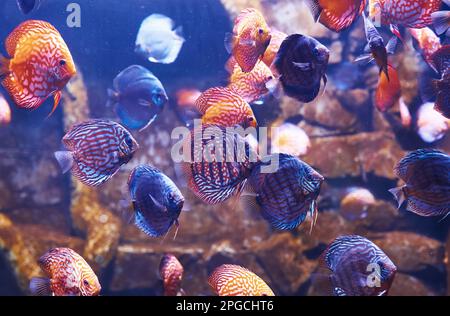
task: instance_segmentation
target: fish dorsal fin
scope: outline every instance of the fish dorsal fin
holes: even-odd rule
[[[319,0],[305,0],[306,4],[310,10],[315,22],[316,22],[320,19],[320,15],[321,15],[323,9],[322,8],[320,5]]]

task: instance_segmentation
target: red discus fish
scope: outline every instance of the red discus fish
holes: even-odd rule
[[[230,83],[228,88],[242,97],[247,102],[251,103],[260,99],[268,93],[275,93],[277,86],[277,81],[268,66],[262,61],[258,61],[254,69],[248,73],[243,72],[237,63],[234,63],[234,68],[230,77]]]
[[[383,25],[392,25],[391,29],[397,29],[399,25],[410,28],[423,28],[433,23],[431,14],[439,10],[442,0],[369,0],[369,16],[376,21],[381,23]]]
[[[420,29],[409,29],[409,31],[415,40],[417,41],[418,47],[423,57],[428,64],[433,68],[432,59],[432,55],[438,50],[442,47],[439,37],[429,28],[427,27]],[[433,70],[437,71],[436,69]]]
[[[232,35],[231,33],[227,33],[225,39],[225,46],[228,52],[233,55],[243,72],[249,72],[253,69],[257,62],[264,54],[271,40],[270,30],[262,14],[257,9],[249,8],[241,11],[235,21]]]
[[[220,296],[275,296],[271,289],[259,276],[247,269],[237,265],[225,264],[216,268],[210,276],[208,282],[216,294]]]
[[[21,23],[7,38],[5,45],[10,59],[0,56],[0,77],[5,88],[19,107],[29,109],[36,109],[48,98],[53,95],[54,97],[54,103],[52,111],[50,115],[54,112],[59,103],[61,95],[61,91],[72,77],[76,74],[76,69],[70,52],[66,44],[58,31],[50,24],[44,21],[32,20]]]
[[[48,278],[32,278],[30,285],[30,290],[33,295],[46,296],[46,295],[63,296],[96,296],[100,294],[101,286],[97,277],[87,262],[76,252],[69,248],[54,248],[49,251],[40,258],[38,262],[42,270],[47,274]]]
[[[176,296],[183,293],[181,286],[184,270],[183,266],[175,256],[171,254],[165,254],[161,260],[159,269],[160,275],[163,281],[164,287],[164,296]]]
[[[214,87],[216,88],[211,88],[202,93],[200,97],[196,101],[197,110],[202,114],[202,124],[217,124],[226,127],[231,127],[238,124],[245,128],[250,127],[257,127],[257,122],[253,112],[249,104],[239,95],[228,88],[222,87]]]
[[[311,11],[315,20],[317,20],[328,28],[334,31],[339,32],[351,26],[356,19],[360,16],[366,5],[366,0],[338,0],[340,1],[332,0],[307,0],[307,4]]]
[[[389,80],[384,72],[381,73],[375,97],[375,105],[379,111],[384,112],[393,106],[399,99],[401,95],[401,87],[397,72],[392,66],[388,64],[388,68]]]

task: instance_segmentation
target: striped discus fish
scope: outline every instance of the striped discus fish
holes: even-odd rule
[[[197,197],[209,204],[217,204],[222,202],[232,196],[241,192],[248,176],[253,165],[258,159],[258,155],[246,140],[238,134],[227,132],[227,128],[216,125],[202,125],[202,128],[196,128],[191,131],[190,143],[188,145],[191,150],[190,156],[187,161],[182,165],[189,187]]]
[[[165,254],[161,260],[159,268],[160,275],[163,281],[164,287],[164,296],[176,296],[183,293],[181,286],[184,270],[183,266],[175,256],[171,254]]]
[[[395,174],[405,182],[403,186],[389,190],[397,200],[400,206],[406,201],[408,210],[422,216],[435,216],[448,215],[450,211],[450,156],[444,153],[434,149],[420,149],[410,153],[401,160],[395,168]]]
[[[423,28],[433,23],[431,14],[439,10],[443,0],[369,0],[369,14],[371,18],[381,22],[384,25],[393,25],[394,27],[399,25],[410,28]]]
[[[165,235],[174,223],[178,227],[178,218],[184,206],[184,197],[173,181],[159,170],[149,165],[143,165],[135,168],[131,173],[128,180],[128,185],[133,205],[135,222],[136,226],[149,236],[156,237]]]
[[[44,21],[32,20],[22,22],[7,38],[5,44],[7,52],[11,59],[0,56],[0,77],[2,84],[11,96],[14,101],[19,107],[29,109],[36,109],[50,96],[54,95],[54,103],[52,111],[50,115],[54,112],[59,103],[61,95],[61,91],[72,77],[76,74],[76,69],[70,52],[66,44],[58,31],[50,24]]]
[[[247,269],[237,265],[225,264],[216,268],[210,276],[208,282],[216,294],[220,296],[275,296],[271,289],[259,276]]]
[[[261,162],[253,169],[248,182],[248,187],[250,191],[255,193],[255,199],[252,198],[245,202],[245,208],[250,209],[259,209],[263,217],[271,224],[273,228],[281,230],[290,230],[294,229],[304,221],[309,211],[313,221],[313,225],[317,214],[317,205],[316,200],[320,192],[321,185],[325,178],[317,172],[310,166],[296,157],[287,154],[276,154],[269,156],[273,162],[276,155],[278,156],[279,166],[275,172],[271,173],[262,173],[262,167],[267,163]]]
[[[385,253],[377,246],[369,240],[363,237],[355,235],[337,237],[327,248],[324,252],[321,258],[321,264],[325,266],[330,272],[329,277],[334,295],[339,296],[382,296],[387,295],[397,270],[397,268]]]
[[[76,252],[69,248],[55,248],[50,250],[39,259],[38,262],[41,268],[48,276],[48,278],[33,278],[30,283],[30,290],[33,295],[46,296],[46,295],[63,296],[98,296],[101,290],[101,286],[97,277],[87,262]]]
[[[238,124],[245,128],[250,127],[257,127],[257,122],[251,107],[242,97],[228,88],[222,87],[214,87],[216,88],[211,88],[202,93],[196,101],[196,106],[198,110],[202,115],[202,124],[216,124],[228,127],[232,127]]]
[[[135,139],[132,136],[124,127],[114,121],[93,119],[76,125],[64,136],[63,141],[68,150],[55,152],[55,156],[64,173],[72,169],[72,174],[83,183],[90,186],[98,186],[109,180],[119,169],[124,164],[128,163],[139,146]]]

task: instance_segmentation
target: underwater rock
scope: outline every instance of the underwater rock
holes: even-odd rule
[[[221,2],[224,7],[230,15],[230,19],[234,20],[237,16],[243,9],[250,8],[254,8],[258,10],[258,11],[262,11],[262,9],[261,0],[221,0]]]
[[[8,209],[5,213],[14,223],[27,224],[32,224],[39,225],[43,227],[47,227],[50,231],[54,231],[66,234],[70,234],[71,230],[70,224],[68,217],[68,213],[62,210],[61,206],[45,206],[43,207],[38,207],[16,208]]]
[[[371,240],[382,249],[383,249],[396,265],[399,272],[414,272],[423,270],[432,267],[442,271],[444,259],[444,247],[442,243],[437,240],[419,234],[408,232],[393,231],[371,236]]]
[[[83,74],[81,72],[79,67],[77,65],[77,73],[70,81],[66,86],[62,93],[62,101],[64,104],[64,124],[67,130],[74,125],[83,121],[89,117],[89,102],[87,88],[84,82]]]
[[[431,290],[420,280],[413,276],[397,272],[389,292],[388,296],[433,296],[438,295]]]
[[[5,181],[1,180],[0,181],[0,209],[5,209],[9,208],[13,205],[14,201],[14,199],[12,197],[13,193],[10,189],[10,188]]]
[[[329,64],[337,64],[342,62],[343,46],[342,42],[338,40],[332,43],[329,49],[330,49],[330,53]]]
[[[393,172],[393,168],[400,159],[404,156],[404,152],[397,143],[393,134],[381,131],[380,132],[364,133],[360,133],[355,135],[320,138],[311,138],[311,147],[307,155],[303,157],[304,161],[316,168],[327,178],[334,178],[348,176],[363,176],[363,173],[373,173],[377,176],[392,179],[396,178]]]
[[[376,200],[373,204],[369,205],[366,210],[366,216],[363,218],[355,221],[355,233],[361,235],[365,235],[368,231],[381,232],[400,229],[411,228],[409,224],[404,220],[404,216],[400,214],[396,207],[393,206],[393,204],[380,200]]]
[[[421,68],[424,63],[422,59],[415,49],[410,45],[403,45],[403,50],[394,56],[393,61],[394,65],[397,65],[396,70],[397,68],[399,79],[401,84],[401,88],[402,96],[406,104],[411,104],[418,95],[419,91],[419,79],[421,71]]]
[[[349,109],[355,112],[362,112],[366,110],[368,106],[368,102],[370,97],[370,92],[366,89],[352,89],[350,90],[340,90],[336,91],[336,96],[340,101],[344,108]]]

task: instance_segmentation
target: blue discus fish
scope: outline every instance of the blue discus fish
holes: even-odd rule
[[[17,0],[17,5],[18,3],[19,8],[23,14],[28,14],[39,7],[41,3],[41,0]]]
[[[183,208],[185,199],[180,191],[173,181],[159,170],[149,165],[142,165],[135,168],[130,175],[128,180],[128,184],[134,211],[134,217],[135,225],[141,230],[148,235],[154,237],[164,236],[169,230],[174,223],[178,229],[178,218]]]
[[[113,89],[108,90],[108,106],[114,106],[117,114],[124,125],[130,129],[138,129],[142,131],[150,125],[162,111],[168,100],[166,92],[160,80],[144,67],[136,65],[132,65],[118,74],[113,83]]]

